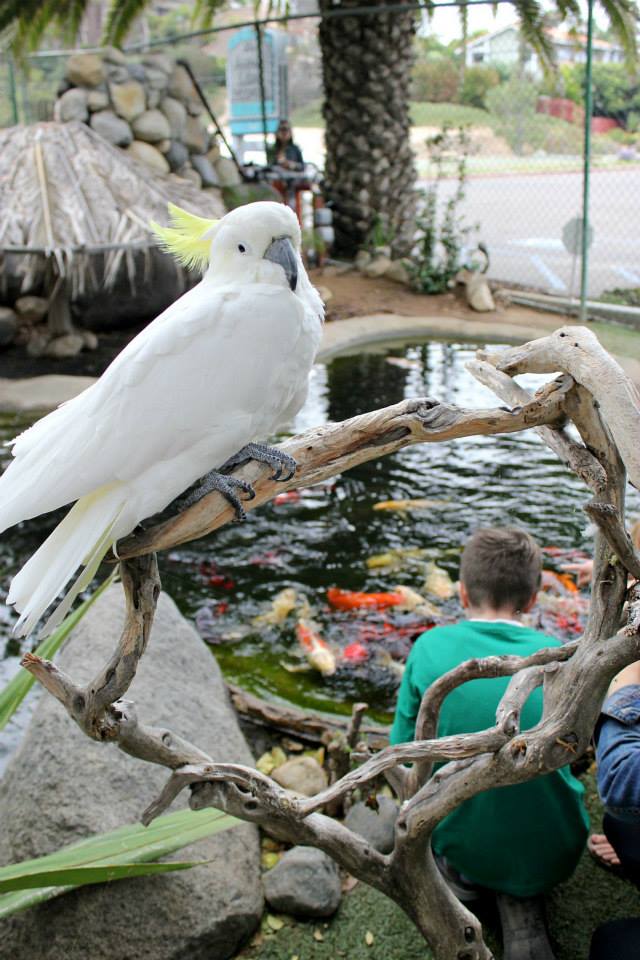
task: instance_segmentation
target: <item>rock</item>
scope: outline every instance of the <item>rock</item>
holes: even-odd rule
[[[102,59],[108,63],[121,66],[126,66],[127,62],[127,57],[122,51],[115,47],[110,46],[103,49],[102,54]]]
[[[220,185],[216,171],[206,155],[193,155],[191,158],[192,167],[197,171],[201,179],[203,187],[219,187]]]
[[[389,853],[393,849],[395,824],[398,814],[398,806],[391,798],[381,794],[377,798],[379,808],[377,812],[369,807],[363,802],[356,803],[349,811],[344,822],[346,827],[365,838],[375,849],[382,853]]]
[[[50,357],[57,358],[67,358],[76,356],[83,348],[84,344],[83,337],[79,334],[72,333],[57,337],[47,343],[45,354]]]
[[[411,282],[411,279],[406,265],[403,260],[390,261],[390,264],[384,275],[385,277],[398,283],[407,284]]]
[[[368,277],[373,278],[380,277],[386,274],[391,265],[391,260],[385,256],[378,256],[378,255],[362,268],[362,272]]]
[[[309,917],[327,917],[332,915],[338,907],[341,899],[341,883],[337,865],[326,853],[313,847],[297,846],[284,853],[279,862],[263,878],[265,897],[270,906],[276,911],[296,916]]]
[[[49,338],[45,333],[33,332],[26,346],[26,352],[29,357],[36,358],[43,356],[47,348],[49,342]]]
[[[106,109],[92,114],[90,122],[90,126],[102,137],[110,143],[116,146],[125,147],[129,145],[133,139],[133,134],[130,125],[124,120],[119,117],[111,110]]]
[[[97,350],[99,343],[98,338],[95,333],[89,330],[81,331],[81,335],[84,349],[91,351]]]
[[[126,65],[106,64],[106,68],[107,78],[110,83],[119,85],[127,83],[131,81],[129,71]]]
[[[202,181],[199,173],[188,164],[177,171],[177,175],[183,179],[190,182],[199,189],[202,187]]]
[[[155,109],[159,107],[162,97],[161,91],[151,89],[147,88],[147,107],[150,109]]]
[[[379,245],[374,248],[373,255],[374,259],[380,257],[385,257],[390,259],[392,255],[391,247],[387,245]]]
[[[127,69],[132,80],[136,80],[140,83],[145,84],[147,81],[147,72],[141,63],[127,63]]]
[[[372,257],[370,253],[366,250],[363,249],[358,251],[354,262],[357,269],[362,270],[366,266],[372,261]]]
[[[488,283],[484,277],[476,274],[469,274],[466,282],[465,289],[466,298],[469,305],[473,310],[480,312],[490,312],[496,309],[495,303]]]
[[[25,295],[16,300],[14,307],[18,315],[20,322],[31,324],[38,323],[45,319],[48,309],[48,302],[46,298],[30,295]]]
[[[230,158],[224,157],[220,157],[215,163],[215,168],[219,182],[222,187],[242,185],[242,179],[238,170],[234,162]]]
[[[113,108],[120,117],[130,122],[143,113],[146,108],[146,101],[144,87],[136,81],[127,79],[124,83],[111,83],[109,89]]]
[[[105,80],[105,72],[103,62],[101,57],[95,54],[89,53],[78,53],[70,56],[67,61],[66,68],[66,76],[70,82],[79,86],[97,87]]]
[[[56,102],[54,108],[54,118],[61,122],[79,121],[84,122],[88,119],[88,108],[87,104],[88,100],[86,91],[78,88],[71,88],[60,97]]]
[[[18,327],[18,320],[16,312],[10,308],[6,307],[0,307],[0,347],[7,346],[12,343],[16,334]]]
[[[190,78],[184,67],[176,65],[173,69],[169,79],[168,91],[170,96],[182,101],[186,101],[197,97],[196,91]]]
[[[172,140],[169,148],[164,154],[169,165],[172,171],[177,171],[186,164],[189,158],[189,153],[185,145],[179,140]]]
[[[0,923],[3,956],[24,960],[199,960],[224,960],[233,955],[258,924],[263,907],[259,876],[260,850],[256,827],[244,823],[174,853],[175,860],[209,860],[205,865],[176,874],[84,887]],[[0,863],[36,856],[99,832],[137,821],[144,807],[157,796],[169,777],[167,769],[132,758],[112,747],[94,743],[85,736],[51,696],[41,696],[18,753],[0,784],[1,831]],[[169,597],[161,595],[149,646],[127,697],[135,701],[142,721],[169,729],[203,748],[217,761],[252,764],[252,757],[240,732],[215,660]],[[86,683],[108,661],[123,620],[122,588],[113,586],[84,618],[55,661],[80,683]],[[187,807],[186,790],[172,808]]]
[[[316,759],[310,756],[302,756],[288,761],[274,770],[272,775],[273,779],[283,787],[303,796],[312,796],[326,788],[328,784],[327,775]]]
[[[198,100],[194,100],[192,99],[186,102],[186,108],[189,115],[194,116],[199,116],[203,113],[203,108],[202,103]]]
[[[134,119],[132,123],[133,132],[136,139],[151,143],[155,143],[170,138],[170,127],[167,119],[160,110],[154,109],[146,111]]]
[[[145,55],[142,61],[144,65],[163,72],[167,78],[171,76],[175,68],[175,61],[168,55],[161,52],[152,52]]]
[[[187,117],[187,113],[186,109],[182,103],[172,97],[166,97],[160,101],[160,108],[163,113],[169,122],[171,138],[181,140],[184,136]]]
[[[215,141],[214,141],[207,152],[206,156],[213,165],[219,160],[221,155],[220,150],[219,144]]]
[[[142,64],[133,62],[128,62],[127,67],[130,78],[144,85],[147,79],[145,67]]]
[[[165,139],[160,141],[155,144],[156,147],[161,153],[166,154],[170,150],[172,141],[169,139]]]
[[[323,267],[323,275],[329,277],[345,275],[353,270],[354,264],[347,262],[335,262]]]
[[[108,108],[110,103],[106,90],[92,90],[88,92],[87,101],[87,105],[90,112],[94,112],[104,110]]]
[[[198,118],[188,115],[186,119],[183,139],[190,153],[200,154],[204,154],[208,147],[208,134],[204,127],[200,122]]]
[[[138,140],[134,140],[126,149],[127,153],[136,160],[162,173],[168,173],[170,168],[168,163],[164,156],[155,147],[148,143]]]
[[[148,87],[155,92],[166,92],[168,85],[168,75],[163,71],[152,66],[149,66],[145,68],[146,70],[146,82]]]

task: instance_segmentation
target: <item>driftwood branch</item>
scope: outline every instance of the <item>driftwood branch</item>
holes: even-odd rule
[[[257,507],[284,489],[310,484],[410,444],[539,428],[552,449],[584,479],[594,494],[588,510],[597,520],[591,612],[584,638],[577,644],[541,651],[528,658],[500,657],[470,662],[442,677],[424,694],[414,741],[381,750],[312,798],[298,798],[255,770],[232,764],[220,764],[170,731],[143,726],[124,697],[148,642],[159,586],[153,553],[211,532],[231,519],[231,511],[218,494],[211,494],[176,517],[118,543],[127,602],[126,623],[113,657],[91,684],[81,688],[52,664],[27,654],[23,663],[62,704],[89,737],[110,741],[134,756],[166,766],[172,772],[161,794],[143,815],[146,823],[165,809],[185,787],[190,787],[192,808],[213,806],[260,825],[281,839],[322,848],[348,871],[393,898],[415,923],[440,960],[490,960],[478,920],[454,898],[439,874],[429,848],[434,827],[457,806],[482,790],[522,782],[562,766],[586,749],[610,678],[640,653],[640,589],[630,590],[627,625],[618,630],[627,587],[627,569],[634,574],[638,559],[623,534],[625,465],[636,482],[640,474],[637,444],[639,415],[637,396],[620,369],[586,329],[570,328],[522,347],[485,356],[471,367],[475,374],[516,408],[470,411],[422,398],[313,430],[282,445],[300,464],[294,479],[276,487],[268,469],[252,463],[235,472],[255,485],[257,496],[248,507]],[[393,851],[383,857],[362,838],[318,810],[384,774],[403,798]],[[495,727],[477,733],[437,738],[438,715],[446,694],[471,678],[508,676],[512,677],[497,710]],[[507,375],[531,371],[564,373],[532,398],[509,380]],[[543,685],[544,709],[541,721],[532,730],[520,730],[520,712],[532,690]],[[563,429],[568,416],[575,423],[583,444],[575,443]],[[427,779],[435,760],[445,764]],[[351,740],[358,739],[355,720]]]
[[[470,436],[510,433],[562,420],[563,405],[570,383],[556,385],[544,398],[534,399],[512,411],[499,408],[477,411],[464,409],[429,398],[406,400],[398,404],[352,418],[341,423],[322,425],[279,445],[279,449],[293,457],[299,465],[293,478],[286,482],[273,482],[271,469],[253,462],[233,471],[232,475],[252,483],[257,496],[245,505],[245,510],[253,510],[272,499],[277,493],[317,483],[371,459],[375,459],[416,443],[439,442]],[[211,493],[172,519],[118,541],[117,557],[123,559],[173,547],[208,534],[231,521],[235,513],[220,493]]]

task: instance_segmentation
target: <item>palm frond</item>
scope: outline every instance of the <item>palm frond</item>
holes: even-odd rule
[[[150,4],[149,0],[111,0],[103,30],[104,41],[109,44],[121,45],[134,22]]]
[[[629,61],[633,62],[637,60],[638,54],[638,42],[637,38],[638,22],[638,8],[634,0],[599,0],[600,6],[608,18],[612,31],[621,43]]]

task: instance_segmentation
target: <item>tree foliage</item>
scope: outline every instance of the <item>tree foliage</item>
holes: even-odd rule
[[[0,35],[5,31],[9,31],[13,48],[16,52],[37,49],[46,30],[53,27],[61,31],[68,42],[74,43],[82,20],[91,0],[4,0],[0,6]],[[553,64],[553,48],[545,29],[549,12],[540,0],[513,0],[523,38],[549,64]],[[599,6],[607,19],[609,34],[621,43],[630,58],[636,57],[638,9],[636,0],[598,0]],[[109,43],[122,44],[137,18],[151,8],[151,0],[109,0],[105,19],[104,40]],[[192,10],[191,24],[204,27],[210,26],[217,11],[226,5],[225,0],[196,0],[190,6]],[[570,19],[578,22],[582,16],[579,0],[555,0],[555,13],[560,20]],[[270,0],[269,11],[276,9],[285,12],[288,8],[287,0]]]

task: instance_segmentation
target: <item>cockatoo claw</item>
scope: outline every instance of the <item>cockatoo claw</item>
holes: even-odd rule
[[[237,489],[245,494],[245,500],[253,500],[256,495],[252,486],[246,481],[239,478],[224,475],[217,471],[212,471],[202,478],[198,486],[181,501],[180,506],[183,508],[191,506],[196,503],[206,495],[212,492],[219,492],[233,506],[235,513],[235,519],[239,521],[246,519],[246,513],[236,492]]]
[[[286,482],[294,476],[297,467],[297,463],[294,458],[275,447],[259,443],[249,443],[222,465],[221,470],[228,470],[251,459],[268,464],[275,470],[271,478],[275,481]]]

